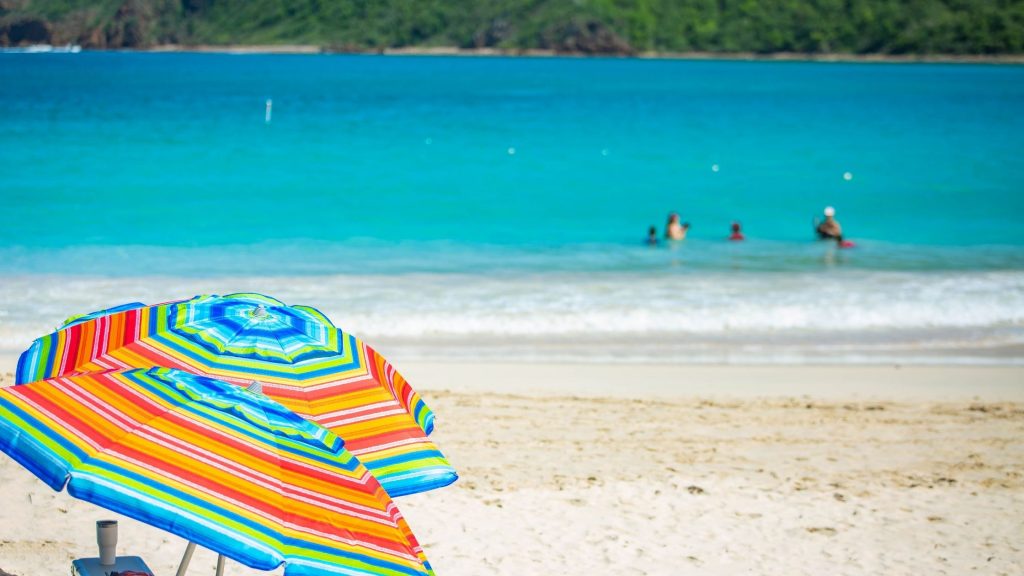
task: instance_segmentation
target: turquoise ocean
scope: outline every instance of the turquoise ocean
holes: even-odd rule
[[[0,353],[15,354],[68,316],[131,301],[156,302],[204,293],[257,291],[320,308],[339,324],[397,358],[662,362],[872,362],[1024,363],[1024,67],[1007,65],[767,62],[614,59],[86,53],[0,55]],[[845,250],[814,240],[811,220],[830,204],[856,248]],[[687,241],[650,247],[642,243],[649,225],[661,228],[672,210],[693,225]],[[733,220],[742,222],[747,242],[725,241]]]

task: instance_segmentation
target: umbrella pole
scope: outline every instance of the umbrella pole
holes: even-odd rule
[[[184,576],[186,573],[193,554],[196,547],[195,543],[190,541],[187,546],[175,576]]]
[[[216,568],[216,576],[223,576],[225,561],[225,556],[218,553]]]

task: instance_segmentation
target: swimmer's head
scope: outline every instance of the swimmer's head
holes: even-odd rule
[[[824,210],[824,215],[827,217],[832,217],[835,215],[835,211],[834,207],[830,206],[827,206]]]
[[[731,223],[731,230],[734,232],[739,232],[741,227],[740,223],[735,221]]]
[[[679,220],[679,216],[678,214],[673,212],[669,214],[668,218],[668,222],[675,222]]]

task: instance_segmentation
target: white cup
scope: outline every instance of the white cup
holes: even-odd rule
[[[116,561],[117,527],[117,520],[101,520],[96,522],[97,538],[97,543],[99,548],[100,564],[106,566],[110,566],[114,565]]]

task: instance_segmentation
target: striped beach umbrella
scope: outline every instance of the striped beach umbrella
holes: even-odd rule
[[[55,378],[0,390],[0,448],[56,491],[66,487],[70,495],[163,529],[255,569],[270,570],[284,563],[286,576],[322,574],[425,575],[432,571],[399,511],[382,487],[333,433],[298,416],[264,396],[221,381],[167,368],[152,368]]]
[[[19,360],[15,382],[24,383],[51,377],[106,370],[159,366],[182,369],[244,386],[258,380],[264,393],[296,413],[334,431],[393,497],[450,485],[458,476],[428,435],[433,429],[434,415],[410,385],[386,359],[356,337],[335,327],[325,315],[311,307],[286,305],[275,299],[257,294],[234,294],[225,296],[197,296],[192,299],[130,309],[73,323],[35,341]]]
[[[138,302],[132,302],[106,309],[85,314],[74,315],[67,318],[61,327],[64,328],[100,317],[123,311],[145,307],[145,304]]]

